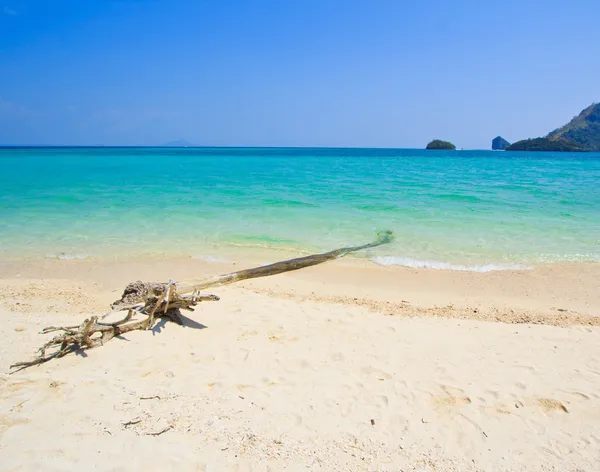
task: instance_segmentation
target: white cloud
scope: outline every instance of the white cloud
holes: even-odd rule
[[[9,7],[4,6],[3,8],[3,12],[4,14],[13,16],[17,15],[17,11],[14,10],[9,8]]]

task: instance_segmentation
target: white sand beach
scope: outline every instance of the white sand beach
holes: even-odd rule
[[[105,312],[129,281],[178,279],[185,281],[242,267],[194,260],[168,261],[56,261],[4,262],[1,267],[0,296],[2,374],[0,378],[0,465],[6,471],[126,470],[239,471],[291,470],[364,471],[600,471],[600,305],[598,264],[548,266],[529,271],[477,273],[378,267],[370,263],[348,259],[296,272],[215,289],[221,301],[202,303],[187,319],[184,327],[160,320],[151,332],[134,331],[80,356],[73,355],[9,375],[9,364],[31,358],[48,336],[38,334],[44,326],[79,324],[87,315]]]

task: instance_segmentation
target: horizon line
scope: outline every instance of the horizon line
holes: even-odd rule
[[[0,144],[0,149],[37,148],[89,148],[93,149],[112,148],[148,148],[152,149],[156,148],[179,149],[370,149],[393,150],[429,150],[424,147],[382,147],[342,146],[247,146],[204,145],[179,146],[159,145],[40,145],[34,144],[30,145],[26,144],[10,145],[6,145]],[[458,148],[454,151],[486,151],[491,150],[490,148]]]

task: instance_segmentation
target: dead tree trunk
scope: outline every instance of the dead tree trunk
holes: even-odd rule
[[[165,317],[181,324],[180,309],[192,311],[194,306],[203,301],[218,301],[219,297],[212,295],[201,295],[199,291],[258,277],[264,277],[301,269],[342,257],[350,253],[379,246],[391,242],[393,234],[389,231],[378,232],[377,240],[371,243],[359,246],[342,248],[325,253],[296,258],[259,267],[221,275],[193,285],[178,287],[174,281],[167,283],[144,283],[140,281],[129,284],[120,299],[112,304],[113,311],[100,316],[92,316],[77,326],[63,327],[48,327],[43,330],[42,335],[54,332],[59,333],[39,349],[39,355],[31,361],[19,362],[12,365],[13,372],[65,356],[69,353],[101,346],[115,337],[134,330],[145,330],[153,328],[156,318]],[[120,312],[127,312],[119,321],[107,322],[100,321]]]

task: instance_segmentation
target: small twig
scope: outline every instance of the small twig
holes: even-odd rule
[[[96,321],[96,324],[100,326],[116,327],[126,323],[131,320],[133,316],[134,310],[130,308],[128,311],[128,313],[124,319],[111,323],[107,323]]]
[[[172,426],[168,426],[163,429],[159,431],[155,432],[149,432],[145,433],[145,435],[156,436],[158,436],[172,429]]]
[[[126,427],[140,423],[142,420],[141,418],[137,417],[133,419],[126,422],[122,422],[122,426],[126,428]]]
[[[161,399],[161,397],[157,395],[153,395],[155,396],[144,396],[140,397],[140,400],[144,400],[157,399]]]
[[[79,328],[79,326],[59,327],[50,326],[45,328],[41,331],[41,334],[47,334],[51,332],[58,331],[73,332]]]
[[[28,399],[26,400],[25,400],[19,403],[12,408],[11,407],[11,411],[15,409],[15,408],[19,408],[23,406],[22,405],[28,401],[30,400]]]
[[[133,305],[121,306],[118,308],[104,314],[100,316],[100,319],[104,319],[116,313],[117,313],[128,310],[133,310],[137,312],[140,312],[145,306],[146,305],[142,302]],[[103,324],[101,323],[96,323],[99,324]]]

